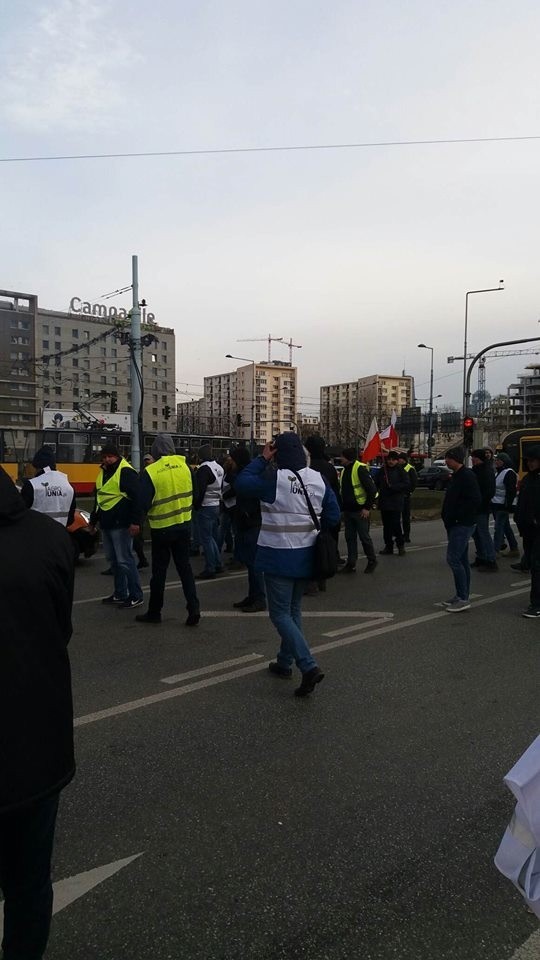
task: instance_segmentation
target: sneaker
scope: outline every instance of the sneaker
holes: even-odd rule
[[[261,601],[256,601],[250,604],[247,604],[241,608],[242,612],[249,613],[261,612],[267,609],[265,601],[259,600]]]
[[[112,568],[108,568],[108,569],[101,571],[101,575],[107,576],[112,575],[113,575],[113,571]]]
[[[130,609],[138,607],[144,603],[144,598],[139,598],[137,599],[128,599],[121,603],[120,606],[121,608]]]
[[[364,574],[368,574],[373,573],[377,565],[378,561],[374,560],[369,560],[364,570]]]
[[[112,595],[105,598],[103,598],[101,602],[104,604],[124,604],[127,602],[127,598],[121,598],[114,596],[116,595]]]
[[[398,555],[400,556],[404,556],[406,555],[406,551],[404,546],[403,545],[398,547]]]
[[[457,598],[451,604],[445,605],[447,612],[460,612],[469,609],[471,606],[470,601]]]
[[[523,566],[521,562],[520,563],[516,563],[510,564],[510,568],[514,570],[525,574],[529,574],[530,570],[526,567]]]
[[[520,555],[520,551],[516,548],[514,549],[508,550],[508,552],[504,555],[507,557],[519,557]]]
[[[314,667],[313,669],[303,674],[301,684],[294,692],[296,697],[304,697],[312,693],[316,685],[324,679],[324,674],[319,667]]]
[[[486,561],[483,560],[477,557],[475,559],[470,565],[471,568],[482,568],[486,565]]]
[[[492,573],[497,572],[499,568],[496,561],[483,561],[481,565],[478,568],[479,572]]]
[[[241,609],[250,604],[250,599],[251,598],[247,597],[242,600],[243,601],[236,602],[232,605],[234,609]]]
[[[338,567],[342,567],[346,565],[347,563],[347,562],[344,558],[338,557]]]
[[[283,678],[290,678],[292,675],[292,669],[283,667],[279,663],[275,662],[271,662],[268,666],[269,672],[276,676]]]
[[[532,619],[540,617],[540,609],[534,606],[530,605],[522,614],[523,617]]]
[[[140,561],[137,565],[137,569],[143,569],[149,567],[149,561],[145,559]]]
[[[441,601],[441,605],[445,607],[451,606],[455,601],[459,599],[456,595],[450,599],[445,601]]]
[[[152,614],[149,612],[143,613],[145,614],[136,615],[135,620],[141,623],[161,623],[161,614]]]
[[[216,578],[217,574],[214,572],[203,571],[195,576],[195,580],[212,580]]]
[[[339,571],[340,573],[349,574],[356,573],[356,563],[352,563],[346,562]]]
[[[391,549],[386,547],[378,552],[381,555],[393,555],[393,549]]]
[[[198,612],[189,613],[185,623],[186,626],[196,626],[199,622],[201,618],[200,612],[196,611]]]

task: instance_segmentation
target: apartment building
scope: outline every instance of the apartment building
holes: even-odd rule
[[[373,417],[377,418],[380,427],[386,426],[394,409],[399,416],[402,409],[411,406],[414,396],[414,379],[406,375],[391,375],[373,374],[351,382],[322,386],[320,390],[320,410],[321,432],[329,444],[356,443],[366,436]]]
[[[23,428],[42,427],[44,409],[55,408],[69,415],[79,403],[83,409],[109,409],[114,392],[118,413],[131,413],[130,366],[129,346],[114,334],[122,324],[124,334],[129,332],[129,321],[121,318],[121,314],[103,305],[87,305],[92,312],[51,310],[40,307],[36,295],[0,289],[0,427]],[[172,430],[175,426],[175,335],[172,329],[163,327],[154,322],[142,322],[142,331],[151,341],[143,350],[143,427],[150,431]]]
[[[239,367],[234,371],[204,378],[204,395],[209,434],[235,435],[238,439],[250,440],[252,429],[256,444],[263,444],[275,434],[284,430],[295,429],[295,416],[297,392],[297,369],[289,363],[278,361],[255,362]]]
[[[188,434],[206,434],[211,435],[208,431],[208,419],[206,411],[206,399],[203,397],[189,401],[182,401],[177,404],[177,432]]]

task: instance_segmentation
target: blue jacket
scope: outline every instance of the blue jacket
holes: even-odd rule
[[[255,568],[270,575],[302,579],[312,578],[314,547],[294,549],[279,549],[257,546]],[[260,455],[246,466],[237,477],[235,486],[238,494],[254,497],[266,503],[273,503],[276,497],[277,471]],[[335,494],[327,485],[322,506],[321,527],[331,528],[337,525],[340,519],[340,510]]]

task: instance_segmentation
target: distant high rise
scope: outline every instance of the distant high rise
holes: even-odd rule
[[[411,406],[414,395],[414,379],[406,375],[389,375],[373,374],[351,382],[322,386],[320,390],[320,408],[321,432],[329,444],[355,443],[366,437],[373,417],[377,417],[380,428],[386,426],[394,408],[399,415],[402,409]]]
[[[253,430],[255,443],[262,445],[276,433],[295,428],[295,418],[297,391],[297,369],[289,364],[279,361],[267,361],[242,365],[233,372],[204,377],[204,395],[209,433],[213,435],[232,435],[240,439],[250,440],[253,414]]]

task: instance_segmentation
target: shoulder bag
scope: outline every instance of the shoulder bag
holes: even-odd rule
[[[314,547],[314,563],[313,580],[324,580],[332,578],[337,572],[338,568],[338,554],[337,543],[329,530],[322,530],[304,483],[298,472],[292,471],[298,479],[305,495],[307,505],[315,528],[319,532]]]

